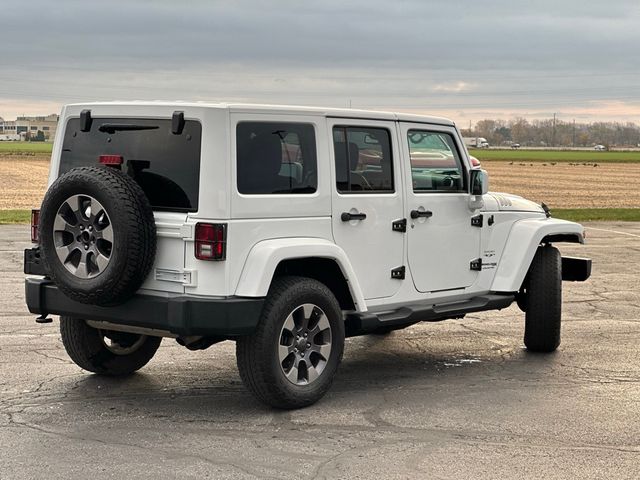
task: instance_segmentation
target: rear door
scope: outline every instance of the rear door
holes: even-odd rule
[[[462,156],[463,149],[454,127],[420,124],[400,123],[403,154],[407,160],[404,172],[407,186],[408,260],[415,287],[419,292],[432,292],[465,288],[473,284],[479,272],[470,268],[472,261],[480,257],[481,228],[473,225],[471,219],[477,214],[469,209],[468,179],[468,167]]]
[[[60,163],[59,176],[78,166],[99,165],[100,155],[122,156],[121,170],[135,179],[145,193],[153,208],[157,230],[157,251],[154,266],[142,288],[180,293],[184,292],[184,287],[194,280],[189,277],[191,272],[185,272],[185,238],[191,237],[191,227],[186,225],[187,215],[198,210],[202,126],[198,120],[186,120],[183,130],[178,133],[172,133],[171,118],[94,117],[88,131],[82,131],[79,118],[69,118],[65,131]]]
[[[392,229],[393,221],[403,218],[403,203],[400,173],[399,151],[396,142],[396,126],[395,122],[334,119],[328,119],[328,128],[332,135],[333,184],[332,223],[335,242],[345,251],[355,271],[361,288],[366,299],[389,297],[398,291],[402,282],[404,234]],[[396,271],[396,278],[392,278],[392,271]]]

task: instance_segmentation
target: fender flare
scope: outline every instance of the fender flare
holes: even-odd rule
[[[363,312],[367,310],[365,299],[352,266],[345,252],[335,244],[325,239],[300,237],[296,238],[271,239],[259,242],[252,247],[242,270],[238,284],[235,291],[235,296],[246,297],[266,297],[277,266],[283,261],[298,258],[326,258],[335,260],[346,280],[357,312]]]
[[[584,227],[578,223],[552,218],[530,218],[515,222],[508,236],[492,285],[491,290],[495,292],[516,292],[520,289],[539,244],[546,242],[561,242],[584,243]]]

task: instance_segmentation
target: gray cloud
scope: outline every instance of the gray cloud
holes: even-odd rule
[[[228,2],[192,1],[118,1],[102,2],[70,1],[46,2],[37,0],[25,8],[3,8],[0,18],[0,96],[33,102],[139,98],[226,99],[249,101],[344,105],[351,99],[353,106],[440,112],[471,116],[486,112],[546,114],[557,110],[587,117],[605,108],[622,118],[634,118],[633,108],[640,100],[640,28],[640,5],[635,0],[614,2],[554,1],[369,1],[346,2],[252,1]]]

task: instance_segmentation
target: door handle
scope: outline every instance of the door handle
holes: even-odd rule
[[[411,210],[410,215],[412,219],[423,218],[427,218],[432,217],[433,213],[431,211],[427,211]]]
[[[347,222],[353,220],[362,220],[366,219],[366,214],[364,213],[355,213],[343,212],[341,215],[341,219],[343,222]]]

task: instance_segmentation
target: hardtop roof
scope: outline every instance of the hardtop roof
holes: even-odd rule
[[[111,101],[109,102],[97,102],[69,104],[68,106],[77,107],[108,106],[134,106],[138,107],[145,106],[182,107],[191,107],[221,109],[227,109],[232,112],[253,113],[258,113],[301,114],[343,118],[353,118],[375,120],[381,120],[402,121],[453,126],[454,122],[446,118],[434,116],[411,114],[406,113],[344,108],[333,108],[289,105],[251,104],[233,103],[190,102],[180,101]]]

